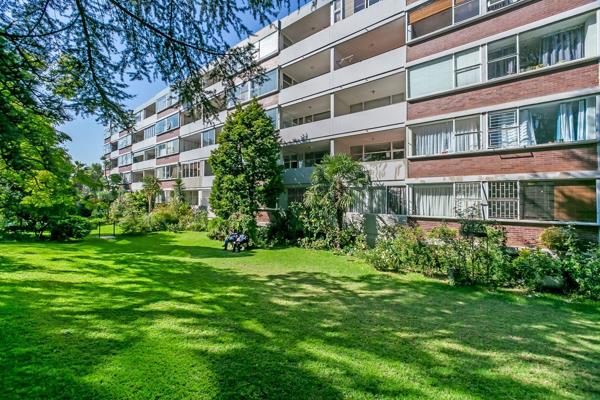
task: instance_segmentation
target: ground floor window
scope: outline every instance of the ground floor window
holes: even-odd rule
[[[406,188],[403,186],[381,186],[377,187],[372,187],[365,189],[353,189],[353,201],[349,211],[354,213],[367,214],[389,214],[406,215]]]
[[[300,203],[302,203],[304,198],[304,194],[306,193],[306,187],[291,187],[287,189],[287,201],[288,205],[289,205],[295,202]]]
[[[472,182],[449,184],[416,185],[412,187],[412,215],[434,217],[454,217],[469,216],[481,217],[493,220],[511,220],[596,222],[596,184],[594,179],[586,181],[516,181]]]

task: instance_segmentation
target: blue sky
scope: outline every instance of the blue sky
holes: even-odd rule
[[[66,145],[73,159],[88,164],[99,162],[103,151],[103,139],[104,127],[96,122],[94,116],[85,118],[77,116],[72,120],[58,127],[58,129],[66,133],[71,137],[72,141]],[[128,92],[135,96],[126,102],[126,105],[131,108],[145,101],[164,88],[166,84],[162,82],[132,81],[127,83],[129,84]],[[248,27],[255,31],[259,30],[262,26],[250,17],[246,17],[245,21]],[[296,9],[298,4],[297,0],[291,0],[290,9]],[[279,17],[289,14],[287,7],[281,11]],[[230,43],[235,44],[239,39],[232,36]],[[306,3],[306,0],[301,0],[301,3]]]

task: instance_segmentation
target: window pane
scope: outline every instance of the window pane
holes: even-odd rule
[[[455,23],[457,23],[473,17],[479,15],[479,0],[455,0],[454,15],[454,19]]]
[[[481,133],[480,124],[480,116],[472,117],[455,120],[455,124],[454,141],[455,147],[454,151],[459,152],[476,150],[480,149],[480,137]]]
[[[507,182],[489,182],[489,188],[488,201],[489,217],[493,219],[518,219],[518,201],[517,182],[511,181]]]
[[[406,215],[406,187],[388,187],[387,208],[387,213],[389,214]]]
[[[488,45],[488,78],[493,79],[517,73],[517,62],[516,51],[517,47],[516,42],[516,37],[512,37]]]
[[[414,137],[414,155],[432,155],[448,153],[450,150],[450,141],[453,127],[452,125],[452,121],[447,121],[445,122],[413,127],[412,130]]]
[[[409,91],[410,97],[416,97],[442,91],[452,89],[452,57],[447,57],[416,67],[409,69]]]
[[[261,59],[276,52],[278,49],[278,33],[273,33],[259,41],[259,49],[258,58]]]
[[[450,217],[454,216],[453,185],[433,185],[413,186],[413,197],[414,201],[413,206],[415,215],[423,216],[446,217]]]
[[[519,129],[517,125],[517,114],[516,110],[511,110],[507,111],[495,112],[489,114],[489,146],[493,148],[500,148],[515,147],[519,145]]]

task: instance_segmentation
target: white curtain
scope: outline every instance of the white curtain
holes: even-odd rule
[[[573,141],[575,136],[574,125],[574,117],[571,105],[571,103],[560,103],[559,107],[559,111],[557,119],[556,140],[558,142],[564,141],[565,142],[569,142]]]
[[[444,217],[450,217],[454,216],[454,206],[453,185],[427,185],[425,186],[413,186],[413,193],[415,214],[421,216]]]
[[[566,31],[556,33],[543,38],[540,51],[540,63],[546,66],[550,66],[565,61],[569,61],[579,59],[584,57],[584,33],[583,26],[582,26]]]
[[[480,148],[480,116],[471,118],[459,119],[455,121],[454,144],[453,149],[458,152],[477,150]]]
[[[576,135],[574,140],[587,140],[586,133],[586,100],[582,99],[577,102],[578,103],[577,114],[577,126]]]
[[[537,141],[535,135],[535,127],[533,119],[533,115],[531,111],[527,110],[521,110],[520,113],[519,141],[521,146],[526,145],[536,145]]]
[[[452,131],[452,121],[440,123],[424,126],[415,127],[412,129],[415,139],[415,155],[433,155],[446,153],[450,151]]]

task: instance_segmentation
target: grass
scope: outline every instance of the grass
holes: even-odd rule
[[[600,398],[600,304],[575,304],[553,296],[527,297],[472,288],[451,288],[443,282],[412,275],[401,276],[377,273],[361,262],[323,252],[294,249],[256,250],[239,254],[223,253],[218,244],[197,233],[160,233],[141,237],[106,240],[91,237],[80,243],[0,243],[0,399],[105,399],[211,399],[215,398],[256,399],[392,399],[585,399]]]

